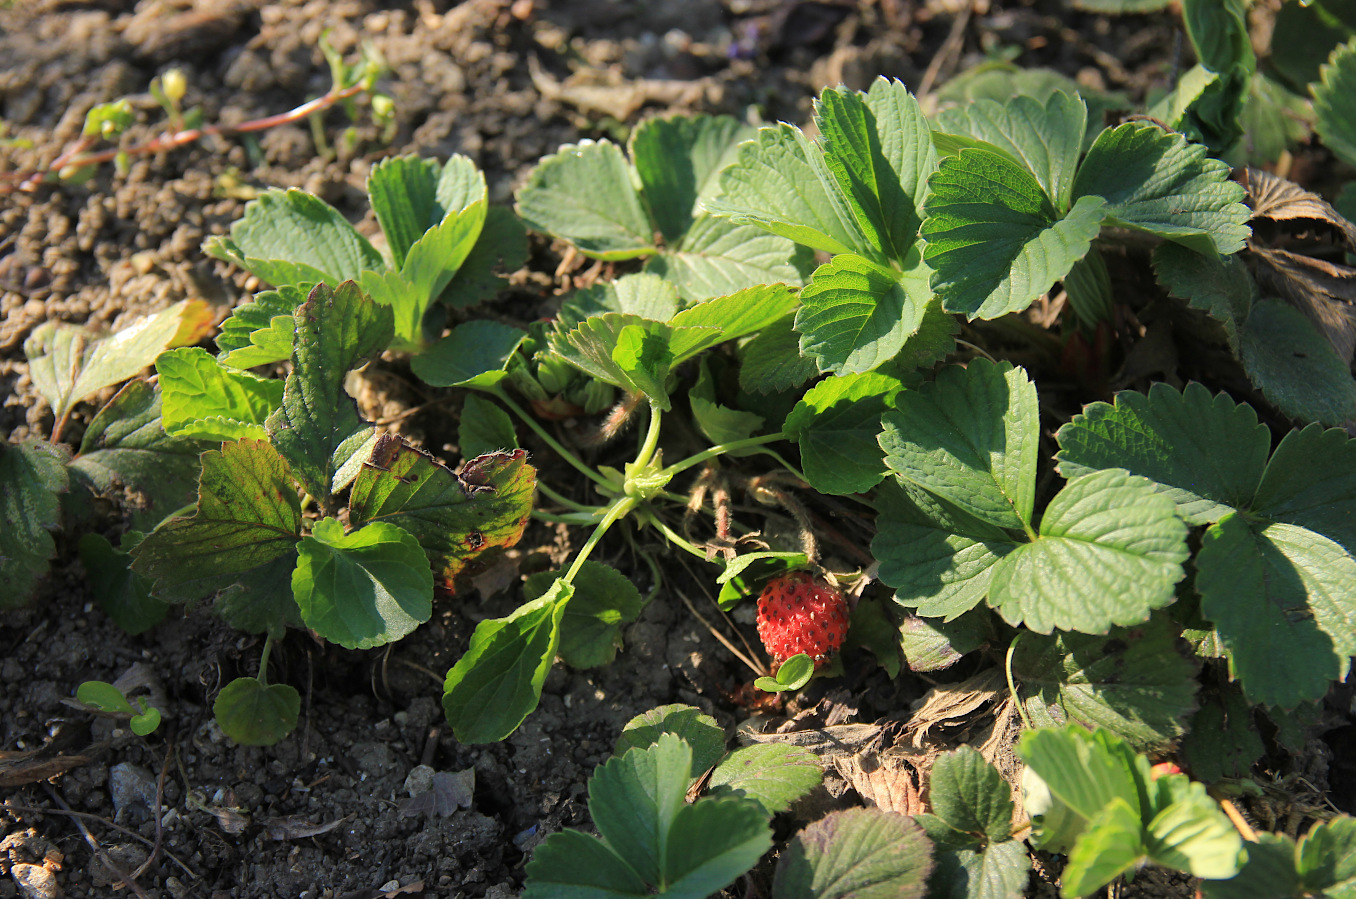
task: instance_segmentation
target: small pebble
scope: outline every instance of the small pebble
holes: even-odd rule
[[[156,797],[156,782],[154,776],[147,770],[131,763],[124,762],[113,766],[109,772],[109,789],[115,812],[115,821],[121,823],[129,812],[140,807],[144,812],[140,820],[147,820],[152,813]]]
[[[18,887],[20,895],[26,899],[58,899],[62,895],[60,887],[53,872],[40,865],[19,863],[12,866],[11,875]]]

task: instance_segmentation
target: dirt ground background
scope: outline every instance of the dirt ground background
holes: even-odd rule
[[[1086,84],[1138,96],[1173,77],[1177,43],[1170,15],[1109,19],[1073,12],[1057,0],[794,2],[787,0],[417,0],[413,3],[227,0],[12,0],[0,4],[0,172],[49,163],[78,133],[90,105],[129,95],[142,119],[129,138],[150,138],[163,120],[146,91],[150,78],[175,66],[188,75],[187,106],[202,106],[208,121],[236,122],[288,109],[328,89],[328,71],[316,44],[324,30],[345,54],[370,38],[392,68],[384,88],[396,100],[396,130],[388,143],[361,108],[355,121],[336,109],[323,117],[324,147],[304,123],[263,132],[254,143],[220,140],[134,161],[124,177],[105,166],[88,184],[0,197],[0,434],[47,436],[53,418],[28,381],[21,342],[48,318],[113,326],[187,297],[205,297],[223,318],[254,285],[198,250],[204,238],[230,226],[253,189],[295,185],[314,192],[375,234],[362,187],[370,165],[389,153],[468,154],[486,172],[492,201],[505,204],[536,159],[582,137],[621,137],[641,116],[682,109],[806,123],[817,90],[841,82],[862,89],[878,74],[934,84],[989,54],[1052,67]],[[93,606],[69,533],[37,603],[0,616],[0,750],[64,746],[89,758],[51,783],[0,790],[11,807],[0,818],[0,868],[46,860],[67,897],[111,897],[116,878],[90,849],[71,816],[21,808],[74,809],[114,862],[127,872],[140,866],[157,836],[153,809],[163,806],[163,858],[137,879],[144,895],[156,897],[509,897],[521,890],[524,862],[536,842],[561,827],[588,825],[584,785],[629,718],[659,704],[692,702],[731,727],[749,715],[726,697],[750,676],[676,600],[651,602],[615,665],[589,673],[554,669],[537,713],[506,743],[471,747],[455,742],[438,705],[442,678],[479,620],[508,613],[518,602],[517,574],[562,561],[574,535],[538,524],[529,531],[505,577],[471,596],[437,604],[433,620],[390,650],[352,653],[293,633],[274,654],[273,680],[294,684],[304,696],[301,725],[272,749],[235,747],[212,722],[211,703],[221,685],[256,666],[260,644],[201,612],[180,612],[144,636],[128,638]],[[153,681],[168,721],[145,741],[67,704],[82,680],[115,680],[135,665]],[[808,694],[839,721],[871,722],[907,708],[929,685],[906,676],[894,684],[869,665],[849,665],[846,678]],[[562,266],[559,248],[534,238],[532,258],[491,312],[522,319],[549,313],[582,267]],[[404,814],[408,778],[421,763],[439,771],[475,770],[470,806],[445,817]],[[456,463],[455,407],[446,405],[402,419],[395,428]],[[392,419],[429,397],[397,367],[362,398],[368,416]],[[674,559],[667,581],[702,603],[703,584]],[[645,585],[651,575],[619,545],[608,559]],[[95,406],[85,404],[66,435],[75,442]],[[15,882],[0,877],[0,899],[16,896]],[[161,797],[156,777],[168,763]]]

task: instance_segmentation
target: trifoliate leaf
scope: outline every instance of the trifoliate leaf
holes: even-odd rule
[[[801,309],[796,314],[796,329],[803,334],[800,352],[815,359],[821,370],[841,374],[862,373],[879,367],[898,355],[908,338],[918,330],[931,292],[929,281],[932,274],[916,248],[908,251],[902,273],[875,264],[860,256],[841,254],[816,270],[809,285],[800,292]]]
[[[635,584],[618,570],[599,562],[585,561],[571,583],[573,591],[560,625],[559,655],[565,663],[575,668],[591,668],[609,664],[622,644],[621,628],[635,620],[644,606],[644,600]],[[533,600],[546,593],[552,584],[564,574],[560,571],[547,571],[530,575],[523,586],[526,599]]]
[[[1288,524],[1251,521],[1237,512],[1225,518],[1205,533],[1197,560],[1196,588],[1202,593],[1201,613],[1213,623],[1230,654],[1232,670],[1252,703],[1293,707],[1300,702],[1322,698],[1332,681],[1345,678],[1352,654],[1356,654],[1356,613],[1350,588],[1356,577],[1356,560],[1339,544],[1305,528]]]
[[[569,241],[587,256],[608,260],[619,260],[651,255],[655,252],[653,228],[632,180],[632,170],[619,147],[606,140],[597,142],[587,140],[566,146],[538,163],[517,195],[517,213],[529,227]]]
[[[189,436],[207,440],[224,441],[248,437],[258,439],[266,437],[263,422],[282,402],[284,382],[277,379],[260,378],[245,372],[228,369],[200,347],[187,347],[163,353],[155,360],[162,397],[162,420],[166,433],[172,436]]]
[[[232,368],[242,369],[284,361],[290,359],[295,329],[294,310],[304,302],[314,284],[303,283],[295,285],[283,285],[276,289],[257,292],[251,301],[240,306],[221,325],[216,341],[219,351],[217,359]]]
[[[681,899],[703,899],[722,891],[755,865],[773,844],[766,814],[754,801],[740,798],[721,799],[709,798],[693,805],[681,807],[669,831],[663,895]]]
[[[632,719],[625,725],[613,751],[614,756],[621,756],[630,748],[646,748],[657,743],[661,735],[668,733],[676,735],[689,745],[692,751],[691,777],[695,779],[703,774],[725,755],[725,734],[713,718],[693,706],[673,704],[655,708]]]
[[[881,78],[872,83],[869,93],[863,94],[843,88],[824,90],[816,104],[816,122],[825,142],[824,153],[827,166],[851,206],[861,230],[886,257],[902,261],[916,241],[927,178],[936,167],[936,155],[931,145],[929,126],[917,102],[902,83]]]
[[[380,162],[369,171],[367,189],[373,210],[387,240],[395,269],[401,269],[412,247],[432,228],[477,202],[485,202],[488,196],[484,176],[466,156],[454,155],[443,165],[432,159],[423,159],[413,156],[391,157]]]
[[[1234,510],[1249,508],[1258,488],[1270,446],[1270,434],[1250,406],[1235,403],[1225,392],[1212,397],[1205,386],[1192,382],[1181,392],[1163,383],[1153,385],[1147,394],[1131,391],[1119,392],[1113,405],[1093,402],[1056,434],[1061,449],[1056,457],[1061,474],[1070,479],[1100,469],[1121,468],[1154,481],[1158,490],[1176,502],[1178,514],[1193,525],[1213,522]],[[1218,452],[1219,447],[1229,447],[1228,453]]]
[[[800,831],[780,857],[772,888],[772,899],[922,899],[932,867],[931,847],[923,830],[903,815],[872,809],[851,809],[832,813]]]
[[[1150,123],[1130,122],[1100,134],[1079,168],[1072,193],[1075,200],[1096,196],[1105,201],[1104,213],[1108,222],[1146,231],[1204,253],[1232,254],[1241,249],[1250,232],[1247,223],[1252,213],[1242,203],[1243,187],[1229,180],[1229,165],[1206,156],[1207,148]]]
[[[393,524],[414,535],[432,560],[439,575],[450,582],[474,558],[490,548],[513,546],[521,535],[529,517],[535,483],[535,470],[527,464],[524,450],[482,456],[467,464],[460,477],[429,455],[408,444],[396,435],[382,434],[354,482],[349,503],[350,522],[356,526],[379,520]]]
[[[856,252],[877,259],[881,253],[863,234],[817,148],[794,126],[783,123],[760,129],[755,139],[740,145],[737,163],[725,169],[720,177],[721,195],[705,203],[710,212],[741,224],[752,224],[801,244],[833,254]]]
[[[248,746],[273,746],[296,728],[300,710],[300,696],[296,689],[286,684],[268,685],[253,677],[241,677],[232,681],[222,689],[213,705],[214,717],[226,736],[238,743]]]
[[[292,577],[292,589],[305,624],[323,638],[351,649],[365,649],[400,640],[431,616],[433,581],[425,554],[414,536],[398,527],[382,522],[372,523],[346,535],[342,523],[328,517],[316,523],[309,536],[301,538],[298,562]]]
[[[812,261],[809,253],[790,240],[748,224],[742,224],[702,213],[676,245],[653,256],[646,263],[645,272],[659,276],[677,288],[685,300],[697,302],[713,297],[721,297],[758,284],[783,283],[794,287],[801,285]]]
[[[885,452],[887,466],[902,480],[914,484],[996,527],[1019,530],[1029,527],[1033,510],[1039,429],[1036,390],[1022,369],[975,360],[967,367],[952,366],[941,371],[933,383],[895,395],[895,411],[885,412],[880,443]]]
[[[1238,354],[1250,378],[1274,404],[1287,414],[1306,422],[1318,421],[1332,426],[1356,419],[1356,383],[1349,372],[1349,365],[1338,356],[1329,342],[1303,313],[1283,301],[1267,298],[1255,304],[1240,332]]]
[[[799,348],[800,335],[794,330],[794,316],[788,316],[767,326],[739,349],[741,361],[740,376],[740,387],[747,392],[766,395],[799,387],[819,372],[814,359],[801,356]]]
[[[120,484],[136,488],[139,502],[132,510],[132,526],[151,529],[167,516],[193,501],[201,468],[199,454],[213,445],[195,438],[168,436],[161,425],[161,392],[147,381],[129,381],[98,413],[85,431],[79,454],[71,464],[71,470],[87,478],[98,492],[109,492]]]
[[[166,603],[150,596],[151,582],[131,571],[131,556],[125,549],[128,544],[124,538],[124,549],[115,549],[107,539],[100,534],[88,533],[81,537],[79,545],[80,557],[88,575],[91,589],[100,607],[118,627],[133,636],[143,633],[163,620],[169,609]]]
[[[526,337],[526,332],[512,326],[489,320],[475,320],[460,325],[429,349],[411,360],[413,372],[427,383],[435,387],[462,386],[484,389],[492,388],[507,376],[506,370],[510,359]]]
[[[1176,628],[1165,619],[1157,618],[1138,628],[1113,629],[1109,635],[1057,634],[1048,637],[1032,634],[1022,636],[1012,658],[1013,675],[1019,686],[1018,694],[1035,726],[1052,726],[1067,721],[1107,731],[1139,747],[1163,745],[1184,732],[1184,720],[1195,707],[1197,666],[1179,650]]]
[[[29,373],[35,388],[49,403],[58,422],[62,422],[75,404],[93,393],[131,378],[153,363],[158,354],[169,348],[195,343],[208,327],[212,316],[207,304],[200,300],[185,300],[106,336],[96,335],[81,327],[50,321],[36,328],[24,343],[24,350],[29,362]]]
[[[220,450],[204,452],[196,515],[172,520],[158,528],[133,550],[133,571],[154,581],[156,592],[172,591],[176,599],[195,599],[233,583],[232,578],[294,551],[302,524],[300,504],[287,463],[269,443],[259,440],[243,440],[224,444]]]
[[[315,196],[298,189],[270,189],[247,205],[243,217],[232,225],[229,237],[211,237],[203,244],[203,251],[214,258],[240,266],[275,287],[292,284],[326,282],[332,289],[347,280],[357,280],[363,271],[381,271],[385,266],[380,254],[337,210]]]
[[[347,373],[383,351],[393,339],[392,310],[374,302],[350,282],[334,290],[320,283],[295,313],[296,337],[292,355],[293,368],[286,380],[282,406],[271,414],[265,424],[274,445],[292,467],[293,473],[313,497],[329,497],[337,474],[370,436],[371,427],[360,420],[354,400],[343,389]]]
[[[921,234],[927,242],[923,258],[933,270],[932,288],[941,295],[946,311],[964,313],[970,318],[990,319],[1025,308],[1063,277],[1088,251],[1106,216],[1105,204],[1097,197],[1079,197],[1071,209],[1061,216],[1033,174],[1003,152],[967,147],[941,161],[937,173],[929,180],[930,195]]]
[[[458,439],[459,449],[464,458],[472,459],[485,454],[516,449],[518,445],[512,419],[494,402],[477,394],[469,394],[465,399],[458,421]]]
[[[708,794],[712,797],[737,796],[757,801],[769,816],[789,810],[794,802],[820,784],[823,773],[814,753],[802,748],[781,744],[756,744],[735,750],[713,770],[708,783]]]
[[[1317,132],[1324,143],[1337,157],[1350,165],[1356,165],[1356,39],[1335,49],[1322,69],[1319,82],[1311,85]]]
[[[1002,151],[1023,165],[1035,178],[1056,208],[1062,210],[1070,205],[1070,196],[1087,120],[1087,107],[1078,95],[1054,90],[1043,102],[1031,96],[1017,96],[1005,102],[981,100],[943,111],[938,117],[941,131],[971,137]]]
[[[55,544],[50,532],[60,524],[60,501],[58,495],[69,489],[65,450],[53,445],[34,441],[22,444],[0,443],[0,483],[5,486],[0,492],[0,513],[7,524],[0,531],[0,575],[8,587],[0,600],[0,609],[16,608],[27,602],[41,576],[47,572],[49,560],[55,555]]]
[[[881,416],[894,406],[894,399],[903,386],[897,378],[875,372],[830,377],[810,389],[787,417],[783,430],[787,437],[798,442],[801,453],[801,463],[812,486],[824,493],[845,494],[864,492],[878,484],[886,472],[882,451],[876,439],[881,429]]]
[[[736,159],[740,143],[754,136],[755,130],[728,116],[697,116],[652,117],[638,125],[631,135],[629,148],[646,200],[658,229],[670,245],[679,243],[700,215],[700,202],[719,194],[719,173]]]
[[[448,672],[441,702],[458,741],[465,743],[489,743],[506,739],[538,704],[544,680],[554,660],[559,641],[560,623],[572,591],[569,585],[558,579],[544,595],[523,605],[506,618],[483,620],[475,629],[466,652]]]
[[[1176,584],[1184,575],[1182,564],[1190,554],[1186,543],[1187,529],[1171,500],[1157,492],[1149,481],[1112,468],[1071,480],[1051,502],[1042,516],[1037,539],[1021,545],[1006,556],[996,570],[989,588],[989,603],[1012,625],[1020,623],[1043,635],[1055,629],[1095,634],[1104,633],[1113,625],[1134,625],[1148,618],[1151,611],[1174,602]]]

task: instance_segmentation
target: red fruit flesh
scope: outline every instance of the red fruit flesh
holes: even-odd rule
[[[840,591],[809,571],[797,571],[773,578],[764,589],[758,600],[757,630],[765,648],[772,657],[774,669],[793,655],[804,652],[813,659],[817,668],[824,664],[830,654],[841,646],[846,636],[849,623],[848,606]]]

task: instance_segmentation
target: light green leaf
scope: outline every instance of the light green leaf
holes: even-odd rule
[[[1356,40],[1351,40],[1334,50],[1321,70],[1320,80],[1310,86],[1316,118],[1316,130],[1326,146],[1340,159],[1350,165],[1356,166]]]
[[[922,225],[925,261],[934,271],[931,287],[941,295],[946,311],[966,313],[967,317],[988,319],[1025,308],[1063,277],[1086,254],[1106,215],[1103,202],[1095,197],[1081,197],[1062,218],[1034,176],[1006,154],[980,148],[966,148],[942,160],[936,173],[929,181],[928,217]]]
[[[213,705],[214,717],[226,736],[244,746],[272,746],[294,730],[298,721],[300,709],[300,694],[292,687],[285,684],[266,684],[253,677],[241,677],[230,682],[219,693]]]
[[[919,225],[923,219],[928,179],[936,169],[937,157],[930,138],[931,128],[918,103],[901,81],[880,77],[872,83],[865,97],[866,106],[874,116],[881,152],[895,178],[884,177],[879,194],[894,246],[903,254],[906,244],[916,240]]]
[[[1281,300],[1267,298],[1255,303],[1240,332],[1238,354],[1251,380],[1260,388],[1267,398],[1285,413],[1306,422],[1315,421],[1335,426],[1356,419],[1356,384],[1347,365],[1333,349],[1331,344],[1302,312]]]
[[[1225,392],[1212,397],[1205,386],[1192,382],[1182,392],[1162,383],[1154,384],[1147,394],[1131,391],[1118,393],[1114,406],[1101,402],[1089,405],[1057,434],[1060,450],[1056,457],[1060,472],[1069,479],[1101,469],[1120,468],[1154,481],[1158,490],[1176,502],[1178,512],[1188,523],[1198,525],[1216,521],[1234,510],[1249,509],[1260,482],[1270,447],[1270,434],[1250,406],[1235,403]],[[1228,453],[1217,451],[1228,446]]]
[[[1168,6],[1172,0],[1078,0],[1073,5],[1078,8],[1096,13],[1116,15],[1155,12]]]
[[[563,303],[555,324],[556,330],[569,330],[589,318],[612,312],[631,314],[652,321],[667,321],[677,313],[682,302],[677,287],[657,274],[644,272],[628,274],[611,281],[600,282],[576,292]]]
[[[154,581],[157,594],[171,589],[179,599],[195,599],[235,582],[231,579],[294,551],[301,527],[301,506],[287,463],[269,443],[261,440],[243,440],[224,444],[220,450],[203,452],[198,504],[194,516],[174,519],[155,530],[133,550],[133,571]]]
[[[1313,826],[1298,846],[1296,867],[1305,888],[1313,893],[1321,890],[1334,899],[1349,899],[1356,891],[1356,818],[1341,816]]]
[[[631,136],[629,149],[648,205],[657,227],[669,244],[678,244],[698,217],[701,202],[719,194],[719,173],[737,158],[739,144],[755,135],[755,130],[728,116],[697,116],[651,117],[636,127]]]
[[[765,692],[773,693],[798,691],[807,685],[815,673],[815,664],[813,659],[805,653],[798,653],[788,658],[778,666],[774,677],[760,676],[754,680],[754,687]]]
[[[740,224],[704,213],[698,216],[681,240],[673,248],[663,250],[646,261],[645,271],[662,277],[677,288],[686,300],[697,302],[713,297],[721,297],[758,284],[781,283],[799,287],[809,266],[809,254],[790,240],[749,224]]]
[[[990,586],[989,603],[1012,625],[1020,624],[1045,635],[1055,629],[1104,634],[1111,625],[1133,625],[1148,619],[1150,611],[1173,603],[1176,584],[1184,575],[1182,564],[1189,556],[1186,524],[1176,516],[1173,501],[1157,492],[1148,480],[1112,468],[1074,479],[1052,500],[1042,517],[1038,539],[1018,546],[997,568]]]
[[[32,441],[21,444],[0,443],[0,513],[7,525],[0,529],[0,575],[8,587],[0,600],[0,609],[16,608],[28,601],[39,579],[46,573],[50,559],[55,555],[56,547],[50,532],[58,527],[61,517],[59,494],[69,490],[69,476],[66,469],[66,452],[61,448],[50,444]]]
[[[133,636],[143,633],[162,621],[168,611],[168,604],[150,596],[151,581],[130,571],[131,557],[125,549],[129,544],[125,536],[122,550],[115,549],[104,536],[93,533],[82,534],[79,544],[80,559],[89,577],[90,587],[100,607],[118,627]],[[140,534],[132,543],[139,542]]]
[[[1076,200],[1096,196],[1104,200],[1106,221],[1160,236],[1202,253],[1232,254],[1240,250],[1249,234],[1250,211],[1243,204],[1244,188],[1229,180],[1229,165],[1206,156],[1207,148],[1150,123],[1130,122],[1101,133],[1079,168],[1072,193]]]
[[[707,210],[716,215],[726,217],[739,224],[752,224],[801,244],[832,254],[857,252],[874,258],[880,254],[862,233],[816,147],[794,126],[783,123],[760,129],[755,139],[741,145],[737,163],[725,169],[720,178],[721,195],[706,202]]]
[[[314,284],[303,283],[257,292],[251,301],[236,308],[230,317],[223,322],[216,340],[219,351],[217,359],[232,368],[243,369],[290,360],[295,328],[294,310],[305,301]]]
[[[923,830],[905,816],[873,809],[860,808],[834,812],[803,829],[780,855],[772,889],[772,899],[921,899],[926,893],[927,878],[932,869],[931,847]]]
[[[1085,829],[1072,849],[1061,877],[1061,895],[1068,897],[1086,897],[1136,867],[1146,855],[1141,833],[1142,827],[1136,809],[1123,797],[1115,797],[1089,820]]]
[[[338,519],[326,518],[316,523],[309,536],[301,538],[298,562],[292,577],[292,589],[305,624],[322,637],[350,649],[365,649],[400,640],[431,616],[433,579],[425,554],[414,536],[398,527],[383,522],[373,523],[346,535]]]
[[[672,704],[657,707],[632,719],[625,725],[613,751],[614,756],[621,756],[632,748],[645,748],[656,744],[662,734],[671,733],[679,737],[691,747],[693,755],[690,776],[694,779],[701,776],[725,755],[725,733],[712,717],[689,705]]]
[[[425,382],[436,387],[457,386],[490,389],[508,376],[506,370],[510,359],[526,337],[526,332],[512,326],[489,320],[473,320],[458,326],[428,350],[411,360],[411,369]]]
[[[270,189],[248,204],[242,217],[231,226],[230,237],[211,237],[204,243],[203,251],[214,258],[240,266],[272,285],[327,282],[333,288],[347,280],[357,280],[363,271],[381,271],[385,266],[380,254],[338,211],[313,195],[297,189]]]
[[[845,494],[865,492],[875,486],[887,472],[882,452],[876,438],[881,429],[881,416],[894,406],[894,399],[903,386],[897,378],[878,373],[831,376],[810,389],[787,417],[783,430],[787,437],[798,442],[801,453],[801,463],[812,486],[824,493]]]
[[[1013,675],[1019,685],[1018,694],[1035,726],[1052,726],[1067,721],[1107,731],[1139,747],[1161,746],[1184,733],[1184,720],[1195,707],[1197,665],[1177,648],[1178,629],[1166,619],[1156,618],[1141,627],[1112,630],[1109,635],[1058,634],[1048,637],[1028,633],[1019,640],[1012,661]]]
[[[468,394],[465,399],[458,420],[458,438],[459,450],[464,458],[472,459],[487,453],[516,449],[518,445],[512,419],[495,403],[477,394]]]
[[[1231,668],[1251,702],[1289,708],[1325,695],[1332,681],[1344,678],[1356,648],[1356,608],[1349,585],[1356,582],[1356,561],[1340,545],[1312,531],[1289,524],[1251,521],[1239,514],[1229,515],[1205,533],[1197,559],[1196,587],[1202,596],[1201,613],[1214,624],[1230,654]]]
[[[1130,831],[1139,836],[1142,818],[1149,806],[1148,785],[1151,780],[1149,762],[1142,756],[1137,756],[1127,743],[1106,732],[1088,732],[1075,724],[1059,730],[1043,728],[1026,731],[1019,740],[1016,752],[1027,764],[1027,773],[1023,774],[1024,803],[1033,820],[1032,846],[1054,852],[1066,852],[1078,836],[1101,811],[1114,801],[1124,801],[1132,810],[1134,824]]]
[[[671,344],[676,364],[720,343],[745,337],[779,321],[796,308],[797,300],[792,290],[783,284],[753,286],[724,297],[712,299],[680,311],[669,320],[668,324],[673,330]]]
[[[259,378],[246,372],[234,371],[225,367],[202,348],[187,347],[160,354],[155,363],[162,395],[162,420],[166,433],[172,436],[184,435],[219,441],[248,437],[259,439],[266,437],[262,422],[282,403],[284,382],[278,379]]]
[[[738,349],[741,361],[740,386],[746,392],[767,395],[799,387],[819,372],[815,361],[800,354],[799,346],[800,336],[794,329],[794,316],[787,316],[767,326]]]
[[[572,591],[568,584],[557,580],[545,595],[521,606],[507,618],[483,620],[475,629],[466,652],[447,673],[442,700],[443,709],[458,741],[469,744],[496,742],[507,738],[538,704],[543,682],[553,663],[559,639],[560,623]]]
[[[714,798],[729,795],[744,797],[758,802],[768,816],[789,810],[794,802],[820,784],[823,774],[815,754],[802,748],[779,744],[756,744],[735,750],[713,770],[708,783],[708,794]]]
[[[941,112],[937,117],[942,131],[970,136],[1004,152],[1020,163],[1032,174],[1058,211],[1067,209],[1071,202],[1071,192],[1087,120],[1087,108],[1078,95],[1054,90],[1042,101],[1030,96],[1017,96],[1005,102],[982,99]]]
[[[373,209],[390,248],[395,269],[402,267],[410,250],[427,231],[475,203],[487,201],[487,191],[483,175],[467,157],[455,154],[441,167],[435,159],[423,159],[413,156],[392,157],[380,162],[372,168],[368,176],[367,189]]]
[[[144,317],[110,335],[97,335],[75,326],[51,320],[36,328],[24,343],[24,350],[29,362],[29,374],[34,386],[52,407],[55,418],[61,422],[76,403],[93,393],[133,377],[152,364],[157,356],[166,349],[196,342],[212,316],[210,309],[202,300],[185,300],[150,316]]]
[[[369,438],[371,427],[360,420],[355,402],[343,389],[347,373],[383,351],[393,339],[392,310],[374,302],[350,282],[334,290],[320,283],[295,313],[296,337],[292,355],[292,370],[286,380],[282,405],[265,422],[271,439],[308,493],[315,497],[329,497],[337,475],[357,449]]]
[[[802,354],[814,358],[821,370],[843,375],[875,370],[899,354],[909,337],[918,330],[932,292],[928,284],[932,274],[916,247],[908,251],[903,272],[877,266],[863,257],[843,253],[816,270],[809,285],[800,292],[801,309],[796,314],[796,329],[803,334],[800,344]]]
[[[760,576],[764,580],[778,572],[794,570],[808,565],[808,555],[800,551],[757,551],[738,555],[726,562],[724,571],[719,575],[716,582],[721,585],[736,584],[745,572],[752,568],[755,583]]]
[[[643,354],[649,353],[654,365],[661,365],[666,371],[675,362],[672,350],[672,330],[668,325],[628,314],[609,313],[587,319],[567,333],[556,333],[551,336],[550,345],[555,353],[590,376],[628,391],[647,393],[650,399],[666,410],[670,404],[663,380],[655,380],[657,372],[652,365],[642,363]]]
[[[595,561],[585,561],[571,583],[573,591],[560,625],[559,655],[566,664],[576,668],[594,668],[611,663],[622,644],[621,628],[635,620],[644,606],[644,600],[632,580],[610,566]],[[529,576],[524,585],[524,596],[530,601],[546,593],[554,582],[564,574],[560,571],[545,571]]]
[[[1232,823],[1201,783],[1188,781],[1184,775],[1168,775],[1173,782],[1166,790],[1161,782],[1156,784],[1161,794],[1171,792],[1173,802],[1158,811],[1145,827],[1145,845],[1150,862],[1209,879],[1225,879],[1238,874],[1244,853],[1242,839]]]
[[[597,142],[587,140],[566,146],[538,163],[517,195],[517,213],[529,227],[569,241],[587,256],[607,260],[619,260],[651,255],[656,251],[652,226],[632,179],[632,170],[619,147],[606,140]]]
[[[886,454],[886,464],[900,480],[910,482],[997,527],[1020,530],[1029,526],[1033,510],[1039,431],[1036,390],[1022,369],[975,360],[967,367],[952,366],[939,372],[935,381],[919,389],[903,391],[896,395],[895,411],[885,412],[880,443]]]

